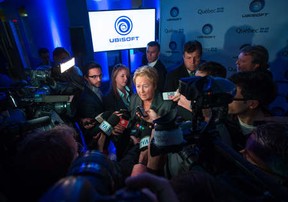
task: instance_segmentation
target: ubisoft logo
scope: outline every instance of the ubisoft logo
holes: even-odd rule
[[[179,14],[179,9],[177,7],[173,7],[172,9],[171,7],[170,14],[172,17],[177,17]]]
[[[133,26],[133,24],[130,18],[126,16],[122,16],[118,17],[114,24],[116,32],[121,35],[125,35],[129,34],[132,30]]]
[[[264,7],[265,5],[265,1],[263,0],[254,0],[250,3],[249,7],[250,11],[254,13],[257,12],[261,11]]]
[[[213,26],[210,24],[205,24],[202,28],[202,33],[206,35],[207,35],[211,34],[213,30]]]

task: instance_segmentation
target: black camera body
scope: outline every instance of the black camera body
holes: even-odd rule
[[[223,78],[217,77],[208,76],[202,77],[195,76],[193,77],[189,77],[179,80],[179,92],[183,95],[189,100],[191,100],[192,108],[194,104],[194,106],[202,109],[214,107],[219,107],[224,105],[228,105],[233,99],[236,93],[236,89],[235,84],[228,80]]]
[[[124,180],[120,171],[115,163],[107,158],[106,156],[98,151],[88,151],[76,159],[72,164],[68,172],[67,177],[61,179],[44,194],[40,200],[41,202],[50,201],[84,201],[105,202],[103,201],[112,202],[119,202],[123,201],[132,202],[147,202],[152,201],[144,193],[139,190],[131,190],[124,187]]]

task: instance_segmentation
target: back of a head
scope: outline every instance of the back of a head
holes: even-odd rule
[[[202,53],[202,45],[199,41],[195,40],[193,41],[189,41],[184,44],[184,50],[183,54],[184,52],[191,53],[197,51],[198,51],[201,57]]]
[[[173,177],[170,182],[180,202],[187,202],[194,201],[192,202],[203,201],[209,201],[214,202],[219,201],[223,201],[221,189],[221,187],[217,185],[217,181],[212,176],[207,173],[194,170],[193,171],[189,171],[180,175]]]
[[[24,193],[32,196],[34,194],[36,196],[40,194],[59,179],[65,176],[73,160],[77,154],[77,145],[73,136],[77,133],[72,128],[64,126],[59,126],[50,130],[32,134],[29,134],[22,143],[15,159],[15,166],[13,170],[14,174],[13,177],[17,185],[15,189],[16,192]],[[32,195],[31,190],[34,190]]]
[[[270,123],[266,123],[262,125],[259,125],[251,135],[247,142],[245,149],[250,151],[254,153],[265,165],[271,172],[269,173],[273,173],[286,180],[288,176],[288,123],[282,123],[272,122]]]
[[[258,100],[260,104],[260,106],[266,106],[270,104],[276,97],[277,93],[277,89],[276,85],[270,76],[266,73],[262,72],[253,71],[251,72],[238,72],[232,75],[229,79],[239,87],[241,88],[241,93],[245,99],[250,100]]]
[[[61,47],[58,47],[54,49],[53,52],[53,59],[55,63],[59,63],[66,59],[70,58],[70,54],[65,48]]]
[[[213,61],[208,61],[210,62],[205,62],[200,65],[197,70],[203,71],[204,72],[208,74],[206,75],[210,75],[212,76],[226,78],[227,71],[225,67],[221,64]]]
[[[38,55],[41,56],[43,54],[49,54],[49,50],[46,48],[39,48],[38,51]]]

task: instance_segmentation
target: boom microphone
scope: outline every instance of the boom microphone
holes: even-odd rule
[[[99,127],[100,130],[108,136],[110,136],[112,132],[114,126],[115,126],[119,123],[120,119],[117,115],[113,114],[106,120],[108,121],[104,120],[103,120]]]

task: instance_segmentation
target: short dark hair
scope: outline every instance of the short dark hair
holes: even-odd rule
[[[64,48],[62,47],[58,47],[54,49],[53,52],[53,58],[56,57],[58,57],[60,54],[65,53],[70,57],[70,53]]]
[[[225,67],[221,64],[213,61],[207,61],[209,62],[205,62],[200,65],[197,70],[199,70],[205,72],[209,75],[219,77],[226,78],[227,71]]]
[[[41,54],[45,54],[50,52],[49,51],[47,48],[39,48],[38,51],[38,55],[41,56]]]
[[[272,172],[277,174],[286,178],[288,177],[288,124],[284,123],[270,122],[271,123],[266,123],[257,127],[252,133],[254,137],[253,141],[248,141],[245,148],[254,153]]]
[[[147,46],[151,46],[152,47],[157,46],[157,47],[160,52],[160,44],[156,41],[150,41],[147,45]]]
[[[88,62],[84,67],[83,74],[84,76],[88,76],[89,70],[94,68],[98,68],[102,70],[102,69],[101,65],[95,62],[91,61],[92,62]]]
[[[232,75],[229,79],[239,87],[241,88],[241,95],[242,93],[244,99],[253,100],[258,100],[260,106],[266,106],[272,102],[275,98],[277,94],[277,89],[276,85],[272,79],[267,73],[251,71],[252,72],[238,72]]]
[[[189,41],[184,44],[184,52],[191,53],[195,51],[199,51],[201,57],[202,55],[202,45],[199,41],[195,40],[193,41]]]
[[[240,51],[246,55],[250,55],[252,58],[252,63],[255,64],[259,64],[259,68],[262,69],[268,69],[269,65],[268,66],[269,57],[269,53],[267,49],[264,46],[260,45],[253,45],[255,46],[249,45],[247,45],[242,48],[241,49]]]

